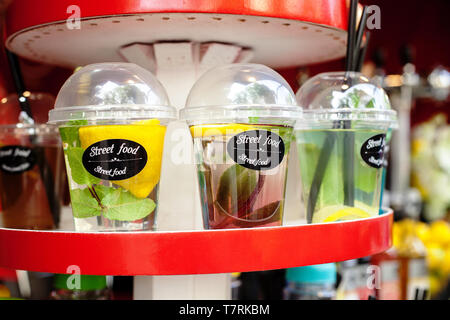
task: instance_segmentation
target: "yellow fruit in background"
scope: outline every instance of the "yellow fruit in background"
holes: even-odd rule
[[[427,249],[427,259],[429,268],[432,269],[437,270],[442,269],[444,261],[445,255],[445,251],[439,246],[435,244],[428,246]]]
[[[447,248],[445,252],[445,256],[442,264],[443,272],[446,277],[450,276],[450,248]]]
[[[427,146],[427,144],[426,140],[422,139],[414,139],[412,142],[411,147],[411,151],[412,155],[416,155],[422,153]]]
[[[402,238],[402,232],[401,225],[397,222],[396,221],[393,225],[392,232],[393,245],[395,248],[399,248],[401,244]]]
[[[430,239],[428,239],[434,243],[438,243],[443,246],[447,246],[450,245],[450,225],[446,222],[442,220],[440,220],[432,223],[430,229]]]
[[[429,278],[430,288],[430,292],[431,296],[432,296],[438,293],[441,289],[442,285],[442,281],[439,277],[435,276],[430,276]]]
[[[127,125],[105,125],[80,127],[79,134],[82,148],[84,149],[97,142],[109,139],[124,139],[133,141],[138,143],[144,147],[147,153],[147,162],[144,168],[136,175],[128,179],[113,181],[113,183],[129,191],[135,196],[139,198],[145,198],[150,194],[160,179],[161,167],[163,150],[166,127],[161,125],[159,121],[155,119],[140,121]]]
[[[415,228],[415,232],[418,238],[426,245],[430,240],[430,227],[425,223],[421,222],[417,222]]]

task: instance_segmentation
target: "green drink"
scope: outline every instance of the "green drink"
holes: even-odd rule
[[[302,195],[305,203],[307,223],[322,223],[367,218],[379,215],[383,189],[383,173],[386,163],[385,151],[390,133],[396,124],[396,113],[391,108],[384,90],[370,83],[368,79],[357,73],[325,73],[312,78],[297,92],[297,100],[304,109],[304,119],[298,122],[295,133],[298,148],[302,183]]]
[[[296,132],[304,199],[309,199],[318,162],[324,148],[331,148],[329,160],[324,169],[322,182],[318,188],[315,207],[311,208],[312,204],[308,204],[312,210],[311,223],[325,222],[348,219],[365,218],[378,215],[381,192],[381,184],[383,169],[370,166],[357,151],[350,155],[344,154],[344,144],[353,143],[354,150],[360,150],[364,143],[374,137],[385,134],[381,130],[356,130],[332,129],[330,130],[308,130]],[[353,157],[354,169],[354,187],[353,191],[354,207],[346,206],[344,202],[345,195],[343,170],[344,162],[348,161],[348,157]],[[354,140],[348,142],[349,132],[354,134]],[[334,144],[330,145],[330,139],[334,139]]]

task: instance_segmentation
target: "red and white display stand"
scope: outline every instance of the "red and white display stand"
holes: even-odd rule
[[[204,71],[220,64],[251,61],[277,68],[305,65],[343,57],[346,49],[347,8],[345,0],[261,0],[257,1],[235,0],[162,0],[158,1],[108,0],[14,0],[6,16],[6,47],[19,55],[35,61],[73,68],[95,62],[128,61],[136,63],[155,73],[167,90],[172,104],[179,109],[183,107],[190,88]],[[65,231],[38,231],[0,230],[0,266],[26,270],[65,273],[68,265],[78,265],[84,274],[135,275],[134,299],[230,299],[230,272],[264,270],[338,261],[370,255],[388,249],[391,243],[392,211],[371,219],[316,225],[296,225],[268,228],[233,230],[202,230],[201,213],[195,169],[193,162],[191,138],[186,123],[174,122],[168,127],[161,179],[157,232],[121,233],[80,233]],[[294,146],[291,155],[285,213],[287,224],[296,224],[291,220],[299,218],[301,213],[296,151]]]

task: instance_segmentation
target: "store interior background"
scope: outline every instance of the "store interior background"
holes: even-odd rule
[[[450,20],[448,14],[450,10],[450,0],[429,0],[425,1],[413,0],[361,0],[360,4],[371,5],[378,5],[381,10],[381,30],[371,30],[371,38],[366,57],[366,63],[364,70],[373,70],[374,61],[382,52],[383,68],[386,74],[402,74],[405,63],[410,62],[415,65],[417,73],[426,79],[435,67],[442,66],[450,71]],[[64,82],[74,71],[21,59],[21,65],[26,87],[31,91],[47,92],[56,95]],[[241,284],[245,287],[239,298],[244,299],[281,299],[284,285],[284,270],[241,274]],[[411,110],[411,123],[412,129],[437,114],[443,114],[447,116],[447,124],[450,118],[450,100],[448,95],[445,100],[425,99],[417,99],[414,103]],[[312,76],[321,72],[344,70],[344,59],[309,66],[278,70],[290,84],[295,92],[299,87],[300,74]],[[12,82],[4,50],[1,50],[0,65],[0,99],[15,91]],[[129,299],[132,291],[132,282],[129,277],[115,277],[116,299]],[[444,282],[440,284],[443,298],[449,299],[448,284]],[[8,110],[0,110],[0,121],[8,116]],[[441,218],[450,221],[450,202],[448,213]],[[405,52],[409,53],[410,61],[405,61]],[[2,7],[6,5],[8,1],[2,1]]]

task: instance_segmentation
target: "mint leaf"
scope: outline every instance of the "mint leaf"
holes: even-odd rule
[[[239,205],[246,201],[251,195],[257,184],[257,171],[246,168],[238,164],[235,164],[227,169],[220,177],[219,185],[216,196],[218,204],[228,213],[234,213],[238,211]]]
[[[78,131],[80,126],[84,126],[88,124],[88,120],[74,120],[67,122],[64,126],[59,129],[62,141],[65,143],[67,143],[69,147],[79,147],[82,145],[81,144]]]
[[[288,154],[290,150],[290,145],[294,137],[293,132],[293,128],[291,127],[274,127],[274,129],[270,130],[277,134],[281,137],[284,143],[285,147],[285,154]]]
[[[71,176],[73,181],[80,185],[86,185],[90,186],[93,184],[99,183],[101,180],[93,176],[84,168],[82,161],[83,154],[84,150],[80,147],[69,147],[66,151],[66,153],[71,171]]]
[[[75,218],[87,218],[101,215],[101,209],[96,200],[92,196],[88,188],[83,189],[74,189],[70,191],[71,198],[71,202],[73,214]]]
[[[280,136],[282,139],[284,143],[285,147],[285,154],[288,154],[290,150],[290,145],[292,141],[295,137],[294,136],[294,132],[293,127],[285,126],[271,126],[266,129]]]
[[[374,101],[375,101],[373,98],[367,103],[366,108],[375,108],[375,104]]]
[[[102,204],[107,208],[102,215],[111,220],[128,221],[132,221],[144,218],[154,211],[156,205],[154,201],[148,198],[142,199],[137,198],[129,192],[121,188],[117,188],[106,194],[102,200]]]
[[[98,196],[101,201],[107,194],[108,194],[114,191],[115,189],[114,187],[110,187],[103,185],[98,184],[94,186],[92,186],[92,188]],[[103,203],[102,204],[103,206]]]
[[[258,124],[259,122],[259,117],[249,117],[249,123],[252,124]]]
[[[358,106],[360,102],[360,97],[358,93],[360,91],[356,90],[354,91],[356,92],[352,92],[349,96],[349,97],[351,101],[351,105],[352,103],[353,108],[358,108]],[[348,106],[346,107],[350,107],[352,106]]]

